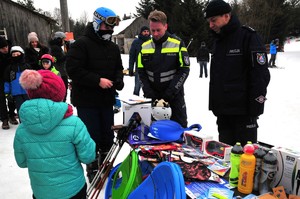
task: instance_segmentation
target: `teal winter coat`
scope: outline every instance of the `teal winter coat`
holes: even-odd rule
[[[22,122],[17,129],[14,141],[14,151],[16,161],[19,167],[28,169],[32,189],[34,194],[37,199],[65,199],[70,198],[78,193],[86,183],[83,169],[81,163],[87,164],[92,162],[95,158],[95,143],[91,138],[84,123],[76,116],[71,116],[64,118],[66,112],[68,108],[67,104],[63,102],[56,102],[46,99],[32,99],[23,103],[20,109],[19,116]]]

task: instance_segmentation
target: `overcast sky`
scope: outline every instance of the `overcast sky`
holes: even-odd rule
[[[124,14],[128,14],[132,13],[136,14],[136,7],[138,6],[138,2],[140,2],[140,0],[68,0],[68,11],[71,18],[75,19],[75,20],[80,18],[84,12],[85,10],[89,16],[89,20],[92,20],[92,15],[95,10],[99,7],[106,7],[111,9],[118,15],[122,18]],[[33,0],[35,8],[37,9],[39,8],[45,11],[49,11],[49,12],[53,13],[54,8],[59,8],[60,6],[60,0],[53,0],[49,1],[41,0]]]

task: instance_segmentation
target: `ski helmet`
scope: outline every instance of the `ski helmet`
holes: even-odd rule
[[[152,107],[152,115],[155,120],[169,120],[171,118],[172,112],[171,107],[170,107],[168,102],[166,102],[162,99],[160,100],[155,100]]]
[[[113,26],[117,26],[119,24],[120,18],[110,9],[103,7],[101,7],[96,9],[93,15],[93,27],[96,33],[99,29],[100,25],[103,21],[108,25]]]
[[[54,58],[49,54],[44,54],[41,58],[41,60],[46,59],[50,60],[52,63],[55,62]]]

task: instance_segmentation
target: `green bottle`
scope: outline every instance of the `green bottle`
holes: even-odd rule
[[[241,156],[243,153],[243,147],[242,147],[240,142],[237,142],[234,146],[231,151],[230,157],[231,169],[229,175],[229,182],[230,186],[235,187],[239,186],[238,185],[238,183],[239,169]]]

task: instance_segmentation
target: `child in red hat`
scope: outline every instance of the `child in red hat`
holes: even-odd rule
[[[33,194],[33,198],[85,198],[87,186],[82,165],[81,163],[87,164],[92,162],[95,158],[95,143],[91,138],[86,127],[79,117],[73,115],[72,107],[63,101],[65,94],[65,86],[62,79],[49,70],[25,70],[20,77],[20,83],[27,93],[29,98],[21,107],[19,115],[22,121],[17,130],[14,140],[14,152],[16,161],[19,167],[28,169]]]

